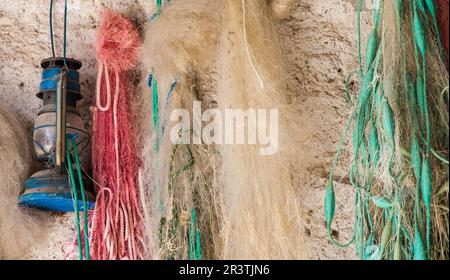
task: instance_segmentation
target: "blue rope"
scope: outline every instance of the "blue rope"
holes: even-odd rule
[[[55,49],[54,42],[53,25],[53,0],[51,0],[50,3],[50,34],[51,44],[52,52],[52,56],[55,57]]]
[[[178,82],[178,77],[177,77],[172,84],[168,93],[165,100],[165,108],[166,110],[169,102],[169,100]]]
[[[64,2],[64,41],[63,52],[64,64],[67,68],[67,21],[68,5],[68,1],[66,0]],[[52,0],[50,2],[50,14],[49,18],[50,26],[50,38],[51,42],[52,56],[55,57],[55,47],[54,40],[53,19],[53,11],[54,1]]]
[[[147,81],[148,88],[151,88],[152,87],[153,77],[153,70],[152,73],[149,74]]]

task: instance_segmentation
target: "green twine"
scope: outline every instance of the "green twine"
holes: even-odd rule
[[[200,232],[197,228],[197,218],[196,209],[192,207],[191,215],[191,219],[189,233],[189,260],[200,260],[202,259],[201,246],[201,240]]]
[[[414,53],[417,69],[417,78],[414,86],[410,75],[406,69],[406,54],[404,37],[400,40],[404,50],[404,85],[408,113],[413,129],[411,148],[411,165],[416,181],[416,191],[414,205],[414,240],[411,236],[409,229],[412,222],[408,216],[403,213],[403,201],[399,190],[404,182],[406,175],[402,173],[393,174],[393,165],[396,147],[395,142],[396,125],[391,101],[384,95],[380,72],[383,43],[378,41],[382,4],[374,10],[374,28],[368,39],[364,67],[362,63],[360,27],[362,0],[359,1],[357,27],[359,68],[362,84],[357,101],[353,104],[349,92],[349,76],[346,81],[346,100],[355,107],[347,123],[334,160],[326,190],[324,208],[328,234],[333,244],[339,247],[346,247],[355,242],[359,256],[364,259],[428,259],[431,245],[431,216],[432,175],[430,165],[430,153],[442,162],[448,164],[447,160],[434,151],[431,145],[431,130],[428,106],[426,60],[427,44],[423,19],[429,31],[429,24],[425,15],[426,10],[430,14],[436,28],[434,5],[431,0],[414,0],[411,6],[411,24],[413,31]],[[355,222],[353,236],[347,244],[341,244],[332,237],[331,226],[335,213],[335,195],[333,183],[333,176],[347,135],[352,122],[356,122],[353,135],[354,151],[353,163],[349,174],[350,182],[356,191],[355,202]],[[395,184],[392,193],[372,195],[372,186],[380,158],[380,153],[384,150],[388,151],[390,156],[388,163],[388,177]],[[377,237],[374,231],[373,209],[371,205],[379,209],[384,213],[381,221],[381,234]],[[395,0],[398,32],[403,35],[401,24],[404,16],[403,8],[406,3],[402,0]],[[426,213],[426,247],[422,241],[421,224],[422,226],[420,197],[424,202]],[[420,139],[426,148],[422,154]],[[401,146],[400,152],[409,155]],[[427,134],[422,134],[422,128]]]
[[[159,17],[161,13],[162,7],[164,3],[164,1],[162,0],[155,0],[156,10],[156,12],[150,17],[150,21],[152,21]],[[170,2],[170,0],[167,0],[167,2]]]
[[[431,237],[431,216],[431,206],[432,178],[429,159],[431,149],[431,132],[428,105],[426,74],[426,51],[425,32],[421,21],[418,14],[419,9],[423,13],[422,1],[415,0],[413,10],[413,22],[414,40],[422,60],[422,79],[418,81],[418,85],[422,85],[418,89],[419,100],[421,100],[422,106],[422,112],[425,117],[426,137],[426,150],[424,162],[422,166],[421,182],[422,188],[422,196],[426,210],[426,256],[429,255],[431,244],[430,235]],[[418,64],[418,69],[421,69]]]
[[[151,87],[152,91],[152,123],[154,131],[158,134],[159,130],[160,121],[159,116],[159,105],[158,88],[158,84],[156,79],[153,73],[149,75],[148,82],[149,87]],[[159,137],[157,137],[154,146],[154,151],[155,155],[158,154],[159,150]]]
[[[359,66],[360,78],[362,79],[364,75],[363,72],[362,61],[361,42],[361,13],[363,4],[363,0],[360,0],[359,2],[358,9],[357,14],[358,12],[357,21],[357,35],[358,53],[358,60]]]
[[[174,191],[174,185],[178,177],[187,172],[194,166],[194,160],[190,146],[181,143],[174,146],[169,161],[169,178],[168,187],[169,195],[173,197]],[[191,210],[191,218],[188,235],[188,256],[189,260],[202,260],[201,232],[198,228],[197,217],[197,211],[195,207],[196,202],[195,198],[196,194],[194,187],[193,194],[193,202],[194,206]],[[172,212],[173,218],[171,226],[172,229],[169,238],[171,241],[176,240],[178,231],[178,224],[179,226],[177,207],[173,207]],[[176,155],[180,147],[183,147],[184,153],[184,164],[179,169],[175,169],[174,164]],[[160,224],[159,238],[161,243],[163,240],[162,236],[163,232],[163,228],[167,221],[165,217],[161,217]],[[191,186],[193,186],[193,173],[190,177]],[[170,258],[174,259],[176,251],[175,250]]]
[[[72,136],[71,139],[72,144],[74,152],[74,156],[77,170],[78,176],[79,185],[82,198],[83,207],[84,229],[84,239],[86,254],[86,260],[89,260],[90,256],[89,251],[89,239],[88,228],[87,201],[85,191],[84,184],[81,171],[81,166],[79,158],[79,154],[77,145],[76,140],[76,136]]]
[[[156,0],[156,15],[159,16],[161,12],[161,8],[163,3],[163,0]]]
[[[75,222],[77,235],[79,258],[81,261],[83,258],[82,243],[81,234],[79,212],[78,190],[76,188],[74,172],[72,163],[71,152],[69,146],[69,140],[70,138],[73,147],[75,163],[77,171],[80,190],[82,198],[84,217],[84,236],[85,252],[86,260],[89,260],[90,256],[89,244],[88,223],[87,207],[87,203],[84,186],[81,170],[81,163],[80,165],[78,150],[76,142],[76,136],[67,134],[66,139],[66,150],[67,166],[69,174],[70,183],[72,191],[74,203],[75,215]]]

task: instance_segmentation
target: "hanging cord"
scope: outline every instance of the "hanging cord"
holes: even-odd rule
[[[78,194],[75,185],[75,180],[73,172],[72,162],[70,156],[70,151],[68,148],[66,153],[67,157],[67,161],[69,176],[69,182],[71,187],[73,198],[73,202],[75,213],[75,222],[77,238],[78,250],[79,260],[83,260],[83,253],[81,235],[80,225],[79,210]],[[67,144],[68,146],[69,142],[66,138],[66,146]]]
[[[83,260],[82,242],[80,225],[78,192],[75,179],[70,147],[69,144],[69,139],[72,144],[74,155],[75,163],[77,171],[78,179],[82,200],[84,217],[83,216],[84,228],[83,232],[84,234],[85,256],[86,260],[89,260],[90,253],[89,250],[89,239],[88,226],[87,203],[84,186],[82,175],[81,165],[79,160],[79,156],[78,149],[76,141],[77,136],[73,135],[67,134],[66,139],[66,149],[67,165],[69,176],[69,180],[71,187],[73,197],[75,213],[75,222],[77,234],[79,257],[80,260]]]
[[[68,9],[68,5],[67,0],[65,0],[64,3],[64,30],[63,41],[64,39],[63,46],[63,53],[64,65],[67,69],[67,25],[68,21],[67,17]],[[51,43],[52,55],[53,59],[56,56],[54,40],[53,20],[54,0],[50,0],[49,24],[50,26],[50,37]]]
[[[53,8],[54,0],[50,0],[50,10],[49,14],[50,14],[49,18],[50,34],[51,43],[52,55],[53,59],[55,56],[55,50],[54,41],[53,24]]]
[[[90,256],[89,251],[89,242],[88,219],[88,211],[87,202],[84,185],[81,166],[79,156],[78,146],[76,142],[77,135],[72,135],[71,139],[72,145],[74,151],[74,155],[77,171],[79,184],[82,198],[84,220],[83,218],[84,224],[84,240],[86,253],[86,260],[89,260]]]
[[[67,69],[67,32],[68,16],[67,18],[68,10],[68,4],[67,0],[65,0],[64,3],[64,21],[63,42],[63,53],[64,65]],[[53,20],[54,0],[50,0],[49,24],[50,28],[50,35],[52,54],[53,59],[56,55],[54,39]]]

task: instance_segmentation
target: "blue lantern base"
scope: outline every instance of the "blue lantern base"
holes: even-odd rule
[[[19,205],[53,212],[61,212],[66,213],[75,211],[75,206],[67,175],[57,175],[55,171],[50,169],[51,170],[45,170],[38,172],[25,181],[25,191],[19,198]],[[95,202],[92,194],[86,191],[87,209],[90,210],[95,207]],[[78,189],[78,207],[80,211],[84,210],[81,194]]]
[[[50,194],[45,192],[41,193],[25,194],[19,197],[19,205],[53,212],[64,212],[62,213],[74,212],[74,202],[69,194],[62,193],[56,194]],[[88,210],[92,210],[95,206],[95,202],[88,201],[87,206]],[[83,211],[83,203],[79,199],[78,206],[80,211]]]

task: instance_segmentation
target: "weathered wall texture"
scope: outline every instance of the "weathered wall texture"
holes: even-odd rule
[[[348,259],[356,257],[352,250],[340,251],[328,241],[323,213],[324,186],[349,110],[345,100],[345,80],[348,74],[357,67],[356,16],[353,0],[298,0],[292,16],[281,22],[279,28],[289,72],[289,88],[292,106],[298,113],[298,121],[302,128],[296,137],[298,144],[297,161],[292,163],[293,168],[292,179],[296,186],[306,226],[306,233],[313,258],[324,259]],[[34,117],[40,107],[40,100],[35,98],[40,78],[40,60],[51,55],[49,35],[49,0],[2,0],[0,4],[0,102],[6,105],[27,128],[31,128]],[[153,1],[139,0],[70,0],[68,55],[84,62],[81,75],[82,93],[87,97],[81,102],[80,110],[89,129],[91,124],[89,108],[93,103],[92,94],[95,89],[95,38],[100,10],[105,6],[125,13],[140,26],[152,13]],[[63,255],[61,248],[73,239],[73,215],[59,216],[47,237],[33,247],[25,258],[62,259]],[[344,178],[342,184],[338,184],[336,192],[338,202],[334,233],[341,242],[351,237],[353,221],[353,191]],[[62,53],[62,0],[55,7],[55,37],[58,54]],[[364,14],[363,27],[363,42],[367,35],[369,14]],[[337,174],[346,175],[342,168]]]
[[[312,257],[316,259],[349,259],[357,257],[352,250],[339,250],[328,241],[323,208],[324,192],[332,162],[349,113],[349,108],[345,99],[345,81],[348,75],[357,68],[356,12],[353,0],[344,1],[340,0],[299,0],[291,17],[280,24],[284,52],[288,61],[290,80],[289,86],[293,107],[297,111],[301,131],[297,138],[299,148],[297,162],[293,163],[294,168],[293,179],[296,184],[306,226],[307,241],[310,246]],[[351,238],[353,231],[353,189],[346,183],[345,176],[342,184],[336,184],[336,218],[333,226],[334,234],[341,242]],[[339,181],[345,174],[348,155],[347,150],[344,152],[342,169],[338,169],[335,181]],[[362,31],[368,30],[368,22],[362,19]],[[370,18],[368,14],[364,14],[364,19]],[[367,34],[363,32],[363,43]]]

